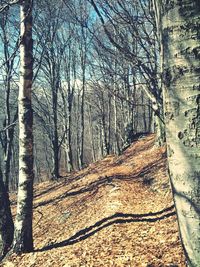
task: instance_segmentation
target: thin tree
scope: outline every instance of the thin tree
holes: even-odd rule
[[[33,183],[34,174],[33,169],[33,116],[31,99],[31,95],[33,72],[33,52],[32,29],[32,0],[28,0],[20,2],[20,17],[21,21],[20,28],[20,70],[19,93],[18,101],[19,119],[19,181],[18,188],[17,211],[14,236],[13,251],[17,253],[24,252],[29,252],[33,250],[32,221]]]
[[[10,203],[8,193],[3,182],[2,173],[0,169],[0,260],[3,258],[8,251],[12,243],[13,239],[14,230],[14,226],[11,213],[10,207]]]

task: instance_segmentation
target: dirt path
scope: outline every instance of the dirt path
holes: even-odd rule
[[[58,183],[51,183],[47,182],[36,186],[35,191],[34,228],[35,252],[8,259],[2,266],[31,267],[35,266],[54,267],[93,267],[108,266],[153,267],[164,266],[173,267],[177,266],[185,267],[183,254],[178,235],[176,217],[172,201],[168,179],[166,173],[166,167],[165,148],[159,149],[153,146],[154,136],[153,135],[141,140],[133,145],[120,157],[110,156],[103,160],[92,164],[84,170],[67,177]]]

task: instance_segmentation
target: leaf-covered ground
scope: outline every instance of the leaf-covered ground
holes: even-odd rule
[[[31,267],[35,266],[54,267],[99,267],[103,266],[157,267],[185,267],[185,261],[178,234],[176,217],[171,194],[169,182],[166,172],[166,157],[165,148],[158,148],[154,146],[154,135],[149,136],[136,142],[120,156],[110,156],[91,165],[82,171],[71,174],[58,182],[46,182],[35,186],[34,211],[34,232],[35,252],[19,256],[13,255],[0,265],[5,266]]]

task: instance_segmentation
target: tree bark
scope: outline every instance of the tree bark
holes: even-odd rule
[[[13,251],[17,253],[25,252],[29,252],[33,250],[32,222],[33,190],[33,177],[34,179],[33,167],[33,115],[31,99],[31,93],[33,73],[33,52],[32,29],[32,0],[27,0],[20,3],[21,24],[20,27],[20,71],[19,94],[18,100],[19,120],[19,180],[18,189],[17,210],[13,247]]]
[[[14,226],[11,213],[10,206],[9,196],[7,191],[5,187],[3,182],[1,170],[0,171],[0,217],[0,260],[3,258],[8,251],[12,243],[13,239],[14,230]]]
[[[165,101],[165,117],[167,138],[168,152],[169,170],[174,198],[177,211],[179,225],[182,242],[186,257],[188,266],[193,267],[200,267],[200,168],[200,154],[199,150],[200,146],[200,96],[199,92],[200,86],[199,82],[200,76],[200,0],[185,0],[181,1],[177,0],[169,1],[164,0],[164,6],[163,29],[164,55],[164,79],[166,90],[164,95]]]
[[[158,146],[163,146],[166,141],[165,128],[165,124],[164,126],[163,120],[162,122],[159,116],[157,116],[154,112],[154,130],[156,134],[155,145]]]
[[[14,125],[13,127],[6,129],[5,133],[6,137],[5,139],[4,158],[4,164],[3,175],[3,179],[5,186],[6,191],[9,191],[9,185],[10,181],[9,181],[11,165],[12,154],[12,150],[14,135]],[[10,108],[8,107],[9,103],[9,101],[6,105],[6,111],[7,109],[6,116],[6,126],[8,127],[10,124]],[[17,119],[18,115],[18,111],[17,110],[13,120],[14,123]]]
[[[52,94],[52,101],[53,119],[53,138],[52,142],[53,152],[53,162],[52,179],[56,179],[61,177],[60,174],[59,169],[60,165],[59,158],[59,151],[60,147],[59,146],[59,142],[58,137],[59,139],[58,132],[58,92],[60,84],[59,77],[56,77],[54,63],[53,66],[53,82],[51,86]]]
[[[81,44],[81,46],[82,51],[80,52],[82,53],[81,58],[82,77],[82,85],[81,104],[81,111],[80,109],[81,115],[81,123],[80,127],[81,137],[80,156],[80,160],[81,168],[83,167],[84,163],[84,150],[85,132],[85,103],[86,85],[86,41],[84,33],[84,31],[82,28],[82,34],[83,42],[85,43]]]
[[[94,134],[92,120],[92,109],[91,105],[88,106],[88,110],[89,126],[89,132],[91,144],[91,145],[92,161],[95,162],[96,160],[95,148],[94,139]]]

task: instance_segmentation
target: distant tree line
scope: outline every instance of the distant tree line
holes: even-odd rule
[[[34,146],[35,164],[35,181],[40,181],[52,178],[57,179],[66,172],[81,168],[92,162],[112,153],[119,154],[123,149],[131,141],[130,136],[140,132],[154,132],[155,127],[154,123],[155,113],[152,102],[151,90],[157,90],[150,83],[158,83],[156,75],[158,46],[158,42],[154,33],[153,16],[147,3],[142,6],[139,0],[137,5],[128,3],[122,4],[125,6],[116,5],[115,11],[111,5],[106,11],[102,5],[101,10],[105,10],[104,25],[99,21],[92,5],[87,1],[59,1],[54,2],[46,0],[35,3],[33,14],[33,32],[34,46],[33,50],[34,64],[33,92],[34,133],[35,139]],[[2,65],[0,72],[1,93],[5,96],[0,99],[2,111],[0,116],[1,126],[0,138],[2,147],[1,159],[1,165],[6,186],[14,190],[17,186],[18,168],[18,130],[16,126],[18,122],[18,111],[17,104],[19,77],[17,70],[19,63],[19,31],[18,6],[16,5],[1,12],[1,33],[2,45],[0,53]],[[133,61],[132,59],[136,53],[138,59]],[[154,77],[150,79],[150,73],[154,73]],[[123,49],[119,51],[118,42]],[[113,20],[105,19],[109,15]],[[104,31],[105,23],[108,30]],[[131,22],[129,17],[133,17],[133,21]],[[147,73],[142,72],[144,67]]]

